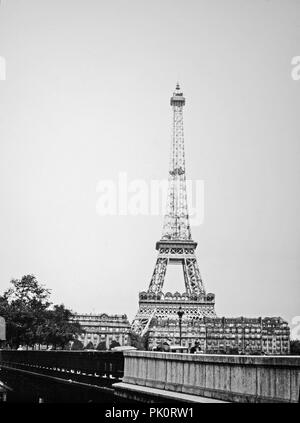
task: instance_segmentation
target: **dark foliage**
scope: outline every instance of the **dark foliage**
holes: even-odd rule
[[[89,342],[88,343],[84,348],[86,350],[91,350],[95,349],[95,348],[92,342],[91,341]]]
[[[72,345],[71,350],[83,350],[84,348],[83,344],[80,340],[76,339],[75,339]]]
[[[114,340],[113,339],[110,345],[110,348],[108,349],[111,349],[115,347],[120,346],[120,343]]]
[[[106,344],[103,340],[101,343],[100,341],[96,349],[100,351],[104,351],[107,350],[106,345]]]
[[[40,284],[39,284],[34,275],[25,275],[19,280],[14,278],[11,282],[11,286],[0,298],[0,315],[4,317],[6,321],[7,343],[10,348],[18,348],[20,345],[30,347],[37,345],[51,345],[54,349],[58,347],[63,348],[79,334],[83,332],[79,324],[69,321],[73,313],[62,305],[54,305],[51,309],[50,295],[50,291]]]
[[[132,331],[129,334],[129,344],[139,350],[147,350],[148,348],[148,342],[149,335],[148,331],[145,335],[141,336],[138,334]]]
[[[291,340],[290,343],[290,354],[293,355],[300,355],[300,340]]]

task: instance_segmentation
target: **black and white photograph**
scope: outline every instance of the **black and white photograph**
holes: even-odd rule
[[[0,7],[0,410],[17,405],[43,410],[56,405],[98,407],[99,421],[200,421],[200,415],[209,407],[219,408],[224,404],[247,404],[251,411],[257,404],[300,404],[300,0],[1,0]]]

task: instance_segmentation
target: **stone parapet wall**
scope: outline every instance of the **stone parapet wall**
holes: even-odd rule
[[[125,363],[123,382],[136,385],[161,389],[228,401],[239,402],[299,402],[300,372],[300,356],[243,356],[183,354],[139,351],[129,351],[124,353]]]

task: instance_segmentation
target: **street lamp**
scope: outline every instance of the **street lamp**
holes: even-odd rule
[[[179,344],[181,347],[182,335],[182,318],[184,314],[184,310],[183,312],[181,305],[177,313],[179,318],[179,332],[180,344]]]

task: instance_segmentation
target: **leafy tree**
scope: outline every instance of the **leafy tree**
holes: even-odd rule
[[[83,332],[79,323],[70,321],[72,314],[70,310],[66,309],[62,303],[61,305],[54,305],[52,310],[48,310],[46,316],[45,320],[44,325],[41,329],[41,339],[44,343],[53,345],[55,350],[56,347],[65,348],[66,343],[67,344],[77,336]]]
[[[83,350],[84,347],[82,342],[80,340],[76,339],[75,339],[72,345],[71,350]]]
[[[142,336],[136,333],[137,332],[130,331],[129,334],[129,345],[134,347],[138,349],[139,350],[146,350],[148,349],[149,339],[149,332],[146,332],[146,334]]]
[[[12,286],[4,294],[0,299],[0,312],[6,320],[7,324],[7,338],[8,342],[12,347],[16,347],[21,344],[32,346],[39,341],[39,335],[44,319],[45,312],[50,305],[49,299],[50,291],[45,288],[37,282],[36,278],[32,275],[26,275],[20,280],[14,278],[11,282]]]
[[[87,350],[90,349],[88,350],[92,349],[95,349],[93,344],[90,340],[90,342],[88,342],[88,344],[83,348]]]
[[[46,289],[43,285],[39,284],[34,275],[26,275],[21,278],[21,280],[15,279],[11,280],[12,287],[7,290],[4,294],[4,298],[6,298],[17,303],[20,303],[24,306],[29,306],[33,308],[37,308],[41,310],[48,308],[51,303],[49,302],[50,290]]]
[[[290,354],[293,355],[300,355],[300,340],[291,340],[290,343]]]
[[[101,341],[101,343],[100,341],[96,349],[100,351],[104,351],[107,350],[105,341]]]
[[[149,332],[146,332],[142,337],[143,348],[146,350],[148,350],[149,346]]]
[[[112,340],[110,344],[109,350],[110,349],[111,349],[115,347],[120,346],[120,343],[114,340]]]
[[[37,344],[43,344],[57,346],[62,348],[79,333],[83,332],[78,323],[70,322],[71,312],[62,305],[56,305],[50,310],[51,302],[49,301],[50,291],[40,284],[39,284],[34,275],[25,275],[19,280],[14,278],[11,282],[11,286],[0,298],[0,314],[6,319],[7,339],[8,345],[12,348],[16,348],[20,345],[33,346]]]
[[[72,344],[72,342],[70,341],[66,344],[65,345],[63,348],[65,350],[71,350]]]

